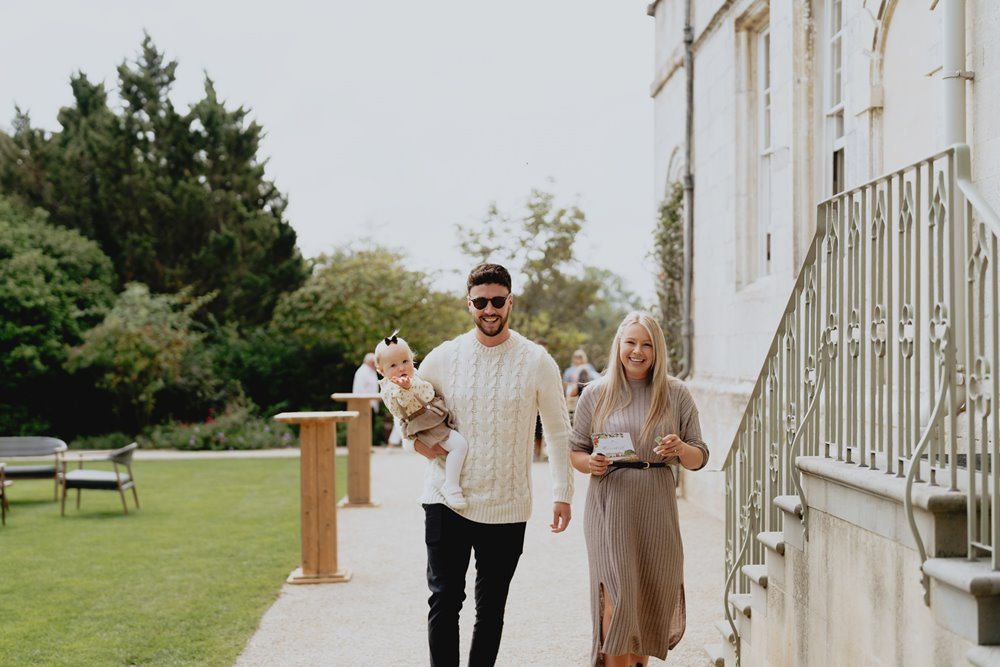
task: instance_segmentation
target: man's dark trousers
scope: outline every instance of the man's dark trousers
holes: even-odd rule
[[[511,580],[523,548],[526,523],[489,524],[474,522],[462,517],[443,504],[427,504],[425,508],[425,540],[427,548],[427,579],[431,595],[429,599],[428,632],[431,667],[459,667],[459,615],[465,596],[466,574],[472,552],[476,561],[476,616],[468,667],[491,667],[495,664],[502,632],[505,606]]]

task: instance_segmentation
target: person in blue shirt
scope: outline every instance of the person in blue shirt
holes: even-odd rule
[[[572,365],[565,370],[563,374],[564,391],[568,392],[569,388],[576,385],[579,380],[580,371],[586,369],[590,381],[595,380],[598,374],[594,367],[588,362],[587,355],[583,349],[578,349],[573,353],[572,360]]]

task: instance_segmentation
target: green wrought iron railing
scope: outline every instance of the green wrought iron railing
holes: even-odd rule
[[[907,479],[906,510],[922,562],[927,556],[911,510],[914,483],[943,484],[968,498],[968,558],[989,558],[993,569],[1000,570],[1000,522],[998,444],[1000,417],[992,400],[999,395],[998,374],[992,370],[1000,360],[998,236],[1000,220],[972,184],[969,147],[957,146],[819,203],[816,232],[774,336],[726,461],[726,616],[736,637],[729,594],[748,592],[750,583],[740,567],[763,562],[764,548],[754,537],[760,532],[782,530],[782,514],[773,501],[780,496],[798,496],[808,540],[808,506],[794,461],[800,456],[820,456]]]

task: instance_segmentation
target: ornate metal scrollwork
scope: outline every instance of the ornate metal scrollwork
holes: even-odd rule
[[[809,389],[808,394],[811,395],[815,389],[817,378],[817,374],[816,359],[814,355],[807,355],[806,364],[804,368],[803,381]]]
[[[810,305],[814,303],[816,295],[815,282],[815,271],[810,269],[803,293],[803,300],[806,305]]]
[[[928,216],[928,223],[929,227],[933,227],[939,224],[945,224],[947,216],[946,195],[946,189],[943,172],[938,172],[938,182],[935,187],[935,191],[929,211]]]
[[[914,349],[915,336],[914,309],[910,303],[905,303],[902,308],[900,318],[898,325],[897,339],[900,345],[900,352],[903,357],[908,359],[912,357]]]
[[[870,231],[872,240],[877,240],[881,239],[885,232],[886,224],[885,220],[886,214],[885,191],[879,191],[876,201],[875,212],[871,224]]]
[[[973,370],[969,378],[967,393],[968,400],[975,406],[978,416],[985,418],[991,413],[991,370],[989,362],[985,357],[979,356],[975,359]]]
[[[851,219],[849,227],[848,240],[848,249],[854,249],[860,247],[860,240],[863,224],[863,216],[860,203],[856,201],[852,208]]]
[[[752,434],[760,434],[762,431],[762,421],[760,406],[755,405],[751,419],[750,425]]]
[[[950,331],[949,312],[947,304],[938,301],[934,306],[933,316],[930,322],[930,330],[928,336],[932,343],[936,353],[941,354],[947,347],[948,339]]]
[[[913,212],[914,204],[913,206],[912,182],[906,182],[904,190],[904,195],[897,223],[898,233],[903,234],[909,232],[912,228],[914,219]]]
[[[835,256],[839,249],[839,245],[840,241],[839,236],[840,235],[838,224],[834,224],[829,227],[826,240],[827,244],[826,249],[828,255]]]
[[[822,346],[826,348],[827,354],[830,359],[835,359],[838,355],[839,336],[838,317],[838,313],[832,311],[828,317],[828,324],[821,336]]]
[[[851,356],[856,358],[860,355],[862,337],[861,314],[858,308],[852,308],[850,312],[847,333],[848,350]]]
[[[779,444],[776,442],[771,442],[769,446],[770,451],[769,460],[769,472],[772,483],[777,482],[780,469],[780,453]]]
[[[785,418],[785,431],[789,438],[792,439],[797,431],[796,405],[793,401],[787,404]]]
[[[888,327],[886,320],[886,310],[883,304],[877,304],[874,309],[870,326],[870,330],[869,334],[874,354],[879,357],[884,357],[887,349]]]
[[[973,246],[967,264],[967,276],[968,282],[973,283],[979,280],[989,262],[989,242],[988,237],[992,235],[983,223],[979,223],[975,227],[973,234]]]

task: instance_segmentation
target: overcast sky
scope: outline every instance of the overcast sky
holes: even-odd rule
[[[520,214],[532,187],[555,192],[558,205],[579,205],[589,218],[577,252],[586,262],[616,271],[648,305],[654,294],[649,254],[656,206],[652,165],[652,119],[653,21],[639,0],[334,0],[330,2],[187,0],[33,0],[0,4],[0,127],[9,132],[15,104],[30,112],[34,126],[54,130],[58,108],[71,102],[69,76],[78,70],[116,90],[116,66],[137,56],[145,29],[168,58],[180,62],[172,100],[181,111],[202,97],[204,72],[211,77],[227,107],[246,106],[267,132],[260,155],[267,159],[268,174],[289,197],[288,218],[307,258],[366,237],[406,251],[415,268],[437,273],[440,287],[461,291],[470,262],[455,248],[454,225],[478,223],[492,201],[507,213]]]

